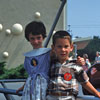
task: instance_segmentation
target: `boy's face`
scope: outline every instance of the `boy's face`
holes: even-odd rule
[[[73,45],[71,44],[70,43],[68,39],[62,38],[58,38],[56,41],[55,45],[52,46],[52,48],[56,54],[60,62],[60,63],[64,63],[65,61],[69,59],[69,55],[70,53],[73,49]]]
[[[42,44],[43,40],[44,40],[42,35],[41,34],[39,35],[35,35],[29,34],[29,41],[34,49],[42,48]]]

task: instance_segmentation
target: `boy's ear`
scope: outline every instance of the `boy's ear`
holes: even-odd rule
[[[52,51],[54,51],[54,45],[51,45]]]
[[[53,60],[56,56],[54,48],[54,45],[51,45],[52,50],[51,51],[51,57],[53,57]]]
[[[56,46],[52,45],[51,44],[52,52],[55,53],[55,47]]]

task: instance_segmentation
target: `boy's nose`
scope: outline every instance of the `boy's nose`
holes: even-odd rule
[[[62,51],[65,51],[65,48],[62,48]]]
[[[34,43],[38,43],[38,40],[36,39],[35,38]]]

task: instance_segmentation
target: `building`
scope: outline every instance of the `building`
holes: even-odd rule
[[[87,37],[83,38],[77,38],[73,40],[74,44],[78,45],[77,46],[77,50],[80,50],[85,48],[90,42],[93,38],[91,37]]]
[[[35,19],[34,15],[35,17],[36,12],[40,12],[41,15],[40,20],[43,21],[46,26],[47,30],[47,32],[48,34],[50,30],[57,13],[58,10],[61,4],[61,0],[1,0],[0,5],[0,62],[5,61],[6,61],[6,67],[9,68],[13,68],[18,66],[24,62],[24,58],[23,53],[27,52],[28,51],[32,50],[32,48],[30,44],[25,40],[24,35],[24,29],[26,24]],[[63,11],[58,22],[56,27],[55,30],[62,29],[64,28],[64,22],[65,24],[64,18],[64,9]],[[18,30],[14,28],[17,27],[18,27],[19,30]],[[19,31],[19,34],[18,32]]]

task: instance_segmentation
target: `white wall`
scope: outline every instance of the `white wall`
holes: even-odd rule
[[[23,63],[24,59],[23,53],[32,49],[31,45],[25,40],[24,35],[24,31],[19,35],[14,35],[13,33],[10,35],[6,35],[5,31],[7,30],[5,29],[11,29],[13,24],[18,23],[20,23],[23,27],[24,28],[27,23],[33,20],[34,20],[34,15],[37,11],[41,13],[41,18],[40,18],[45,24],[47,29],[47,33],[49,33],[49,32],[54,20],[59,7],[60,7],[61,1],[59,0],[1,0],[0,3],[0,24],[4,25],[3,26],[3,30],[0,33],[0,62],[5,61],[6,61],[7,68],[17,67],[19,65]],[[62,29],[63,29],[63,14],[62,14],[58,23],[55,30]],[[9,56],[8,58],[4,58],[3,56],[3,52],[5,52],[6,50],[9,54]]]

